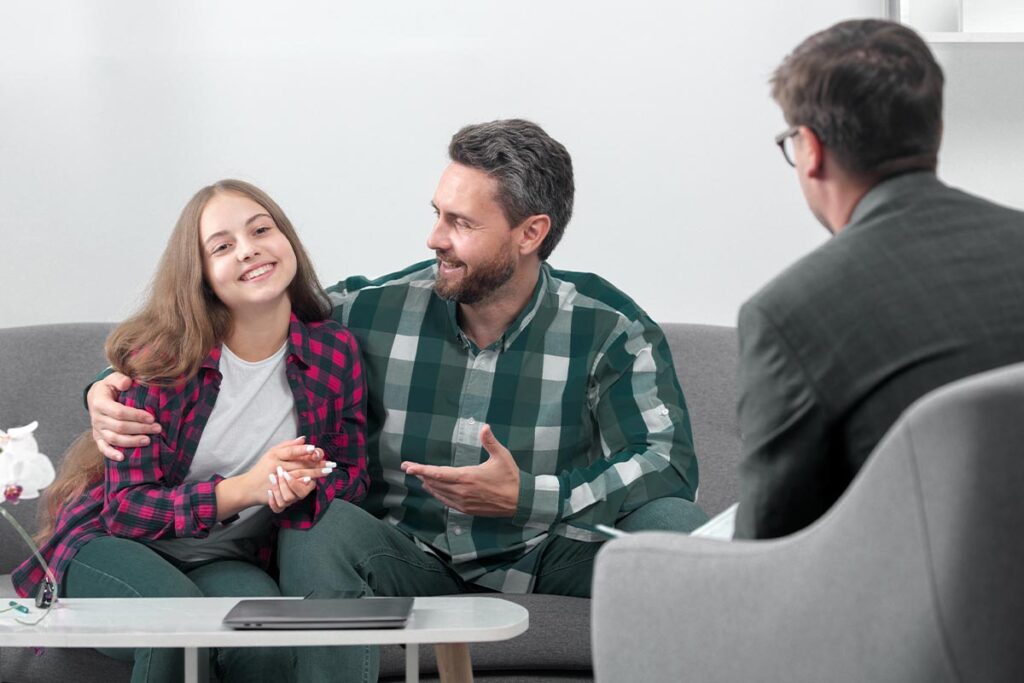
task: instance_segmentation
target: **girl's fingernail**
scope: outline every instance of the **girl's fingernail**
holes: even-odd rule
[[[316,446],[309,444],[311,445],[306,445],[306,452],[308,453],[312,453],[316,450]]]
[[[277,480],[274,474],[270,474],[269,476],[269,480],[272,485],[277,485]]]
[[[329,467],[325,467],[320,471],[324,474],[329,474],[333,472],[333,468]]]
[[[293,478],[288,471],[282,471],[282,473],[284,477],[287,481],[291,481],[294,479]]]
[[[332,468],[337,467],[337,463],[335,462],[330,461],[326,461],[323,463],[325,467],[329,467]]]
[[[310,476],[306,476],[302,478],[302,482],[304,483],[308,483],[311,481],[311,477]]]
[[[273,492],[270,490],[267,491],[268,495],[268,497],[272,503],[273,501]]]

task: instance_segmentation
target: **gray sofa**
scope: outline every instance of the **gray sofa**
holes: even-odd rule
[[[936,390],[913,405],[886,435],[842,498],[816,523],[792,536],[770,541],[726,543],[676,534],[640,534],[605,544],[596,561],[593,607],[594,667],[598,682],[752,681],[891,681],[895,682],[986,681],[1024,682],[1024,651],[1020,627],[1024,624],[1024,544],[1020,525],[1024,518],[1024,458],[1024,363],[973,376]]]
[[[104,363],[102,349],[110,324],[67,324],[0,329],[0,429],[39,420],[37,435],[41,450],[54,460],[55,466],[74,437],[88,426],[80,392]],[[740,448],[735,419],[735,380],[736,342],[733,328],[668,323],[665,328],[690,411],[701,476],[699,503],[712,516],[726,507],[737,498],[736,470]],[[590,600],[553,596],[509,596],[530,610],[530,629],[521,637],[502,643],[473,645],[471,650],[477,681],[591,681]],[[0,679],[7,681],[63,681],[73,674],[78,683],[97,681],[128,681],[131,666],[87,650],[49,649],[37,657],[28,649],[0,648]],[[14,595],[7,574],[28,555],[21,541],[5,523],[0,525],[0,595]],[[404,654],[399,648],[382,649],[381,679],[403,676]],[[9,509],[27,528],[35,529],[35,501],[25,501]],[[421,648],[424,681],[436,670],[431,648]]]

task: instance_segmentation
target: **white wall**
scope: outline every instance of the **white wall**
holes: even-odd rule
[[[881,0],[678,2],[584,0],[342,2],[118,2],[37,0],[0,7],[0,326],[123,318],[136,304],[182,204],[202,184],[227,175],[252,180],[272,193],[296,223],[326,284],[351,274],[380,275],[431,255],[423,245],[432,219],[429,203],[451,133],[465,123],[515,116],[531,117],[568,146],[577,172],[576,214],[552,261],[558,267],[599,272],[626,291],[659,320],[733,324],[738,304],[784,266],[826,238],[803,205],[795,179],[771,141],[785,123],[768,96],[767,77],[788,50],[808,34],[845,17],[879,14]],[[950,78],[943,176],[983,194],[1024,207],[1019,158],[1024,136],[1024,92],[1011,82],[1024,60],[1024,46],[955,46],[939,51]]]

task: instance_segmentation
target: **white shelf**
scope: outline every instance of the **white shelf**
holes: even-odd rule
[[[928,43],[1024,43],[1024,32],[1006,33],[966,32],[926,32],[921,35]]]
[[[921,31],[911,23],[905,24],[920,33],[926,42],[938,44],[961,43],[1024,43],[1024,31],[1008,32],[992,32],[964,31],[936,32]],[[882,0],[882,16],[887,19],[900,22],[904,14],[902,8],[908,0]],[[962,27],[964,23],[962,0],[956,10],[955,24]],[[932,0],[941,6],[945,7],[951,4],[948,0]],[[927,3],[928,0],[913,0],[913,2]]]

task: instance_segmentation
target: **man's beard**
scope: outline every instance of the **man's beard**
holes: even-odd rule
[[[449,283],[444,282],[439,268],[434,287],[436,293],[443,299],[457,303],[476,304],[490,297],[515,274],[516,262],[514,255],[510,254],[506,258],[500,253],[490,262],[469,270],[462,261],[453,263],[464,268],[464,274],[457,282]]]

